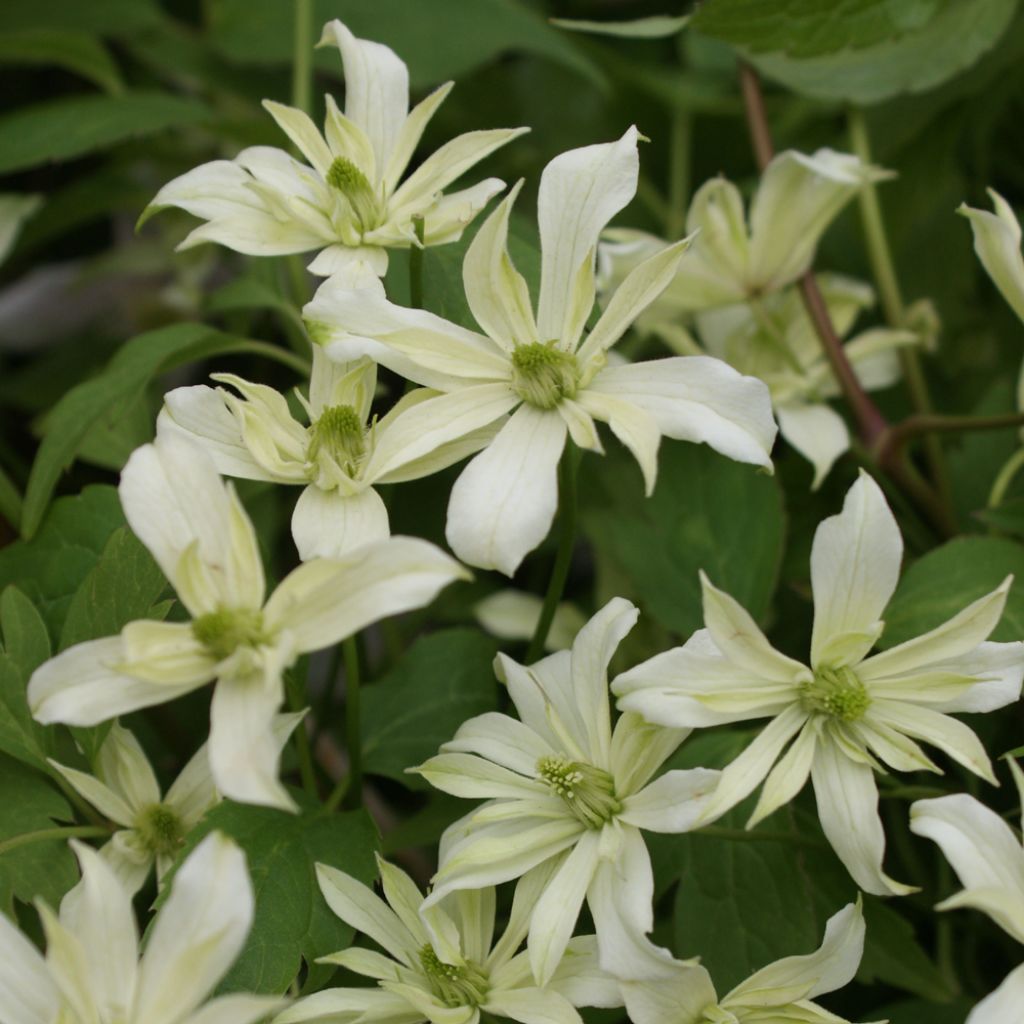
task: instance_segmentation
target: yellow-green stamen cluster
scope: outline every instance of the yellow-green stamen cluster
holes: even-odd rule
[[[364,425],[358,413],[350,405],[340,405],[327,408],[310,428],[309,461],[315,464],[321,453],[330,456],[347,475],[354,476],[366,451]]]
[[[470,1006],[479,1006],[486,1000],[488,989],[488,978],[480,967],[469,961],[459,965],[447,964],[440,960],[431,945],[427,944],[420,951],[419,957],[422,968],[436,996],[449,1007]]]
[[[378,226],[380,212],[373,188],[366,176],[353,162],[343,157],[336,157],[328,169],[325,178],[328,185],[340,193],[347,201],[362,229],[366,231]]]
[[[570,399],[575,396],[579,382],[579,375],[576,357],[571,353],[557,348],[554,342],[545,343],[536,342],[516,346],[511,354],[513,391],[527,403],[540,409],[553,409],[564,399]]]
[[[843,666],[836,668],[820,668],[815,671],[813,680],[803,684],[801,688],[801,701],[805,710],[831,716],[846,722],[853,722],[862,718],[870,705],[871,699],[864,685],[851,668]]]
[[[154,855],[172,856],[184,842],[185,834],[184,824],[179,816],[171,807],[164,803],[157,803],[142,809],[135,822],[135,828],[144,846]]]
[[[563,757],[545,756],[537,762],[538,778],[545,783],[553,793],[561,798],[580,821],[589,828],[600,828],[623,809],[615,794],[614,780],[609,773],[586,763],[571,761]]]
[[[262,615],[259,610],[246,608],[225,608],[199,616],[192,623],[192,632],[197,641],[205,648],[210,655],[220,661],[229,657],[240,648],[256,648],[268,642],[269,638],[264,629]]]

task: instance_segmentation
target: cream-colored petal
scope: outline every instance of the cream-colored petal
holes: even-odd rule
[[[653,416],[641,407],[607,393],[586,390],[578,396],[578,404],[593,417],[607,423],[615,436],[626,446],[636,459],[643,475],[646,497],[653,493],[657,476],[657,457],[661,439],[661,432]]]
[[[5,1015],[3,1024],[53,1024],[59,1011],[60,997],[43,958],[29,939],[25,937],[5,914],[0,914],[0,1004]]]
[[[334,157],[319,131],[306,113],[299,109],[269,100],[263,100],[263,106],[271,115],[282,130],[305,157],[321,177],[326,177],[333,161]]]
[[[780,432],[784,439],[813,465],[814,473],[811,489],[818,490],[836,460],[849,449],[850,443],[849,431],[843,418],[827,405],[793,402],[776,404],[775,410]]]
[[[421,139],[426,126],[453,88],[454,82],[449,81],[443,84],[430,93],[411,110],[402,124],[381,179],[384,194],[387,198],[393,193],[405,171]]]
[[[381,541],[391,536],[387,510],[381,498],[372,487],[350,495],[344,494],[338,490],[326,491],[310,484],[301,493],[294,509],[291,524],[293,537],[301,559],[305,562],[315,558],[340,558],[364,545]]]
[[[706,808],[720,780],[720,772],[697,767],[693,769],[668,771],[638,792],[622,800],[622,810],[618,816],[621,821],[640,829],[662,833],[680,833],[688,831],[704,820]]]
[[[1024,320],[1024,259],[1021,252],[1021,228],[1010,206],[1003,197],[990,188],[989,193],[995,209],[994,213],[969,207],[962,203],[957,211],[969,219],[973,234],[975,251],[986,271],[1004,298],[1021,320]]]
[[[1020,1008],[1024,1003],[1024,964],[1011,972],[997,989],[974,1007],[968,1016],[965,1024],[1018,1024]]]

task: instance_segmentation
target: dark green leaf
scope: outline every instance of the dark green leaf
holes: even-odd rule
[[[49,0],[45,5],[33,0],[5,0],[0,7],[0,29],[6,31],[48,28],[58,24],[62,28],[114,35],[125,34],[159,23],[160,13],[156,0],[96,0],[84,3],[79,0]]]
[[[208,116],[208,109],[198,101],[164,94],[140,92],[115,96],[81,96],[51,101],[17,110],[0,119],[0,173],[7,173],[54,161],[66,160],[105,148],[128,139],[200,122]]]
[[[91,33],[65,29],[40,28],[0,33],[0,64],[34,64],[59,66],[83,76],[110,93],[123,92],[123,84],[117,67],[103,43]]]
[[[0,598],[0,627],[3,633],[4,649],[0,654],[0,750],[25,763],[45,769],[50,747],[45,729],[34,721],[28,706],[26,694],[27,684],[33,670],[50,656],[50,641],[45,624],[36,609],[19,589],[8,585]]]
[[[1004,501],[995,508],[986,508],[975,513],[976,517],[989,526],[1002,533],[1008,534],[1017,538],[1024,538],[1024,498],[1016,497]]]
[[[390,673],[363,692],[362,729],[365,771],[393,778],[408,786],[422,787],[422,781],[405,773],[406,768],[417,765],[437,752],[439,745],[449,739],[466,719],[496,708],[497,686],[492,665],[498,643],[478,632],[466,629],[448,629],[418,639]]]

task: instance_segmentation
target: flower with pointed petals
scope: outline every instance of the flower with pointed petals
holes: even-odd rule
[[[37,668],[30,680],[27,697],[37,720],[89,726],[133,710],[162,703],[217,679],[211,707],[210,766],[218,791],[235,800],[292,809],[295,805],[278,778],[280,743],[272,727],[283,698],[283,672],[302,654],[330,646],[380,618],[425,605],[449,582],[467,575],[460,565],[432,544],[413,538],[394,538],[368,545],[341,559],[315,559],[296,568],[264,602],[265,580],[254,529],[231,486],[224,483],[204,450],[180,436],[168,435],[135,451],[123,470],[119,492],[128,523],[154,557],[193,619],[186,623],[136,620],[115,636],[77,644]]]
[[[622,983],[622,990],[630,1020],[635,1024],[845,1024],[842,1020],[811,1001],[816,997],[841,988],[853,979],[861,960],[865,935],[863,915],[859,903],[848,905],[828,920],[822,945],[812,954],[788,957],[762,968],[719,1000],[707,969],[678,963],[670,976],[654,985],[628,981]]]
[[[983,911],[1020,943],[1024,943],[1024,850],[1019,835],[999,816],[970,795],[957,794],[915,802],[911,807],[911,831],[936,842],[965,888],[937,905],[937,909],[946,910],[969,907]],[[997,990],[977,1005],[968,1017],[967,1024],[1018,1024],[1024,1000],[1024,964],[1011,972]],[[1024,776],[1016,763],[1010,759],[1010,764],[1024,810]]]
[[[810,268],[820,237],[842,209],[865,184],[891,177],[891,173],[862,162],[858,157],[824,148],[810,155],[788,150],[775,156],[764,171],[750,205],[748,221],[741,194],[736,186],[721,176],[708,181],[695,193],[687,215],[686,234],[697,233],[691,250],[649,314],[663,320],[699,310],[757,299],[793,283]],[[637,263],[664,249],[668,242],[635,230],[614,230],[606,233],[600,257],[604,277],[610,281],[622,280]]]
[[[88,846],[72,842],[83,872],[79,898],[62,902],[59,916],[43,903],[37,903],[47,940],[46,958],[0,913],[0,1020],[5,1024],[256,1024],[283,1005],[280,998],[237,993],[206,1000],[241,951],[253,920],[254,897],[243,853],[231,840],[216,832],[206,837],[180,866],[171,885],[169,898],[156,915],[140,960],[138,931],[129,895],[106,860]]]
[[[814,466],[813,490],[819,487],[836,459],[850,448],[849,432],[843,418],[826,403],[841,392],[800,296],[793,286],[759,300],[697,312],[694,320],[699,343],[678,322],[650,323],[648,328],[681,355],[708,353],[729,363],[740,372],[761,379],[767,384],[781,435]],[[898,381],[901,372],[897,350],[920,341],[913,331],[875,328],[862,332],[844,344],[847,356],[864,390],[881,390]],[[871,287],[839,275],[818,275],[819,285],[838,337],[845,338],[861,310],[875,301]]]
[[[559,964],[585,898],[595,923],[601,968],[616,976],[640,979],[658,976],[672,958],[645,938],[652,926],[653,875],[641,830],[675,833],[688,831],[700,817],[720,773],[707,770],[669,771],[650,781],[690,731],[649,725],[634,713],[622,714],[612,729],[606,669],[615,649],[637,620],[638,610],[626,600],[615,597],[581,629],[570,651],[557,652],[526,668],[499,653],[496,667],[520,718],[490,712],[467,721],[439,754],[415,769],[437,788],[460,797],[488,800],[448,829],[442,842],[441,862],[427,906],[432,906],[450,893],[509,881],[543,865],[549,874],[533,908],[528,937],[529,961],[538,984],[547,984]]]
[[[318,276],[350,271],[385,274],[389,248],[442,244],[458,239],[467,225],[505,184],[495,177],[447,195],[443,191],[478,162],[528,129],[497,129],[465,133],[446,143],[401,181],[426,126],[455,83],[447,82],[410,111],[408,68],[391,49],[379,43],[358,39],[338,19],[325,24],[320,46],[337,46],[344,65],[346,87],[345,112],[341,112],[329,94],[323,135],[304,111],[266,100],[263,105],[308,163],[300,162],[281,149],[265,146],[248,147],[231,160],[218,160],[199,166],[161,188],[141,219],[172,205],[206,220],[179,245],[180,250],[211,241],[248,255],[278,255],[320,251],[308,269]],[[422,222],[422,243],[417,239],[416,224]]]
[[[748,828],[793,798],[811,776],[824,833],[860,888],[880,896],[911,891],[881,871],[885,844],[874,771],[940,770],[915,741],[925,740],[986,780],[995,782],[988,756],[974,732],[948,712],[989,712],[1019,699],[1024,671],[1024,643],[985,642],[1001,617],[1011,579],[928,633],[869,657],[883,629],[882,615],[898,581],[903,546],[898,526],[877,484],[864,472],[846,496],[842,513],[822,521],[816,532],[811,553],[811,577],[815,609],[809,666],[775,651],[746,610],[702,576],[705,626],[683,646],[657,656],[618,677],[612,686],[622,708],[668,726],[701,727],[764,718],[772,719],[755,740],[725,770],[705,813],[705,822],[738,804],[764,780],[765,784]]]
[[[377,987],[327,989],[297,1002],[276,1018],[274,1024],[292,1024],[313,1020],[358,1020],[366,1024],[400,1021],[406,1024],[429,1021],[439,1024],[477,1024],[483,1013],[528,1024],[582,1024],[575,1006],[622,1006],[619,986],[599,970],[593,936],[573,938],[557,972],[543,990],[534,983],[525,953],[516,955],[529,927],[530,914],[544,879],[535,873],[517,886],[507,929],[495,943],[495,890],[491,888],[455,893],[440,905],[424,906],[424,897],[406,873],[378,858],[386,903],[364,884],[333,867],[317,864],[317,875],[325,900],[338,917],[382,947],[387,955],[354,946],[321,960],[377,980]]]
[[[296,392],[309,417],[308,427],[294,418],[284,397],[273,388],[248,382],[232,374],[216,374],[213,379],[233,387],[238,393],[202,385],[178,388],[168,393],[158,421],[159,433],[180,432],[205,448],[222,475],[304,486],[292,516],[292,533],[301,558],[340,557],[363,545],[390,536],[388,512],[374,485],[416,479],[438,471],[483,447],[495,434],[498,426],[481,427],[474,425],[459,437],[457,424],[445,420],[439,439],[430,404],[440,394],[425,388],[408,392],[383,418],[368,420],[376,385],[377,367],[369,358],[349,364],[335,364],[315,345],[308,400]]]
[[[688,242],[683,241],[646,260],[624,281],[586,338],[583,331],[593,309],[595,248],[601,229],[636,193],[638,171],[637,130],[631,127],[617,142],[568,151],[549,162],[541,177],[538,204],[542,265],[536,317],[526,281],[515,269],[506,246],[509,218],[518,185],[488,218],[470,245],[462,268],[468,306],[484,333],[467,330],[423,310],[402,308],[386,301],[382,289],[352,289],[342,280],[327,281],[304,311],[311,334],[338,361],[366,354],[416,382],[451,393],[435,409],[486,425],[513,411],[493,442],[466,467],[453,488],[448,510],[447,539],[457,555],[469,564],[513,574],[525,555],[541,542],[549,530],[557,505],[557,466],[568,437],[581,448],[602,451],[594,420],[604,421],[637,458],[650,494],[657,475],[657,451],[661,436],[706,443],[731,458],[768,467],[775,428],[765,387],[714,359],[672,358],[631,365],[611,365],[606,353],[669,282]]]

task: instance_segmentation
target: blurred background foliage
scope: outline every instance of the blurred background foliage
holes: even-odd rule
[[[0,200],[22,211],[21,229],[0,241],[0,587],[13,583],[32,601],[39,640],[33,655],[6,647],[0,667],[0,749],[29,765],[53,750],[10,695],[45,650],[113,631],[167,598],[148,556],[126,532],[111,487],[130,450],[151,438],[163,391],[226,368],[285,389],[300,381],[295,369],[262,353],[253,340],[302,356],[305,342],[296,312],[313,284],[286,259],[251,260],[212,246],[175,254],[192,221],[170,212],[135,230],[137,216],[164,182],[202,162],[283,140],[258,101],[292,99],[293,7],[287,0],[4,0],[0,10]],[[959,203],[987,206],[986,187],[996,188],[1019,211],[1024,187],[1024,21],[1017,0],[706,0],[683,31],[654,38],[625,38],[558,28],[550,18],[607,22],[692,12],[665,0],[316,0],[317,25],[338,16],[358,35],[389,44],[410,66],[414,99],[452,77],[458,84],[427,131],[423,151],[466,129],[528,125],[532,132],[489,158],[483,171],[527,183],[512,227],[516,262],[534,282],[538,267],[532,208],[541,167],[564,149],[616,138],[632,122],[644,132],[640,193],[618,222],[678,238],[693,189],[720,172],[750,191],[757,178],[736,73],[738,56],[760,69],[777,148],[850,150],[850,110],[862,109],[874,160],[899,174],[879,192],[904,300],[931,300],[941,326],[923,363],[935,407],[948,414],[1013,412],[1023,330],[977,263]],[[658,491],[645,503],[636,466],[610,441],[608,457],[583,459],[582,526],[590,545],[578,552],[568,596],[589,611],[615,592],[636,600],[645,614],[621,656],[624,664],[684,639],[701,622],[697,569],[703,567],[763,621],[780,647],[799,653],[810,630],[807,557],[814,524],[835,511],[857,468],[848,455],[814,494],[808,464],[780,444],[773,479],[691,446],[664,442]],[[682,954],[702,953],[722,992],[763,962],[815,946],[826,917],[853,895],[850,880],[823,849],[806,795],[765,824],[770,836],[752,843],[689,836],[658,839],[659,937]],[[366,767],[377,779],[384,849],[429,872],[429,846],[462,805],[426,792],[400,770],[428,755],[469,715],[495,706],[490,640],[467,628],[473,603],[498,585],[480,573],[475,584],[447,591],[431,614],[445,628],[409,647],[423,620],[415,615],[370,638],[371,686],[363,710]],[[895,903],[868,899],[869,944],[859,984],[828,1003],[844,1015],[941,1024],[962,1020],[967,1007],[995,986],[1020,954],[975,915],[937,922],[930,908],[953,884],[936,851],[905,832],[906,793],[882,780],[894,876],[929,880],[921,894]],[[997,512],[984,512],[995,474],[1020,443],[1014,429],[944,438],[962,537],[948,542],[900,505],[911,565],[890,612],[888,644],[931,626],[1024,565],[1024,483],[1014,486]],[[165,772],[181,762],[202,732],[207,696],[200,694],[133,721]],[[389,494],[393,529],[442,541],[449,472]],[[276,576],[295,560],[286,526],[294,494],[247,483],[241,488]],[[468,324],[459,271],[465,241],[424,255],[426,306]],[[871,270],[855,203],[825,236],[815,266],[869,280]],[[680,764],[724,764],[745,736],[732,732],[695,738],[680,751]],[[61,815],[61,807],[30,802],[0,810],[0,832],[8,835]],[[994,756],[1021,744],[1020,727],[1009,714],[974,723]],[[324,93],[344,90],[337,52],[317,51],[314,106],[322,116]],[[0,898],[25,900],[38,882],[0,856]],[[540,593],[551,564],[546,547],[527,560],[516,584]],[[1015,587],[997,640],[1024,637],[1024,591]],[[322,721],[329,721],[337,665],[316,664]],[[386,284],[396,302],[408,298],[407,258],[397,254]],[[4,635],[24,626],[26,610],[13,598],[0,608]],[[899,385],[879,397],[894,422],[912,409]],[[26,793],[24,768],[11,762],[1,788]],[[243,964],[235,976],[263,991],[276,985]],[[970,784],[955,770],[940,786],[957,791]],[[633,339],[631,352],[658,354],[656,342]],[[859,326],[884,320],[876,307]]]

